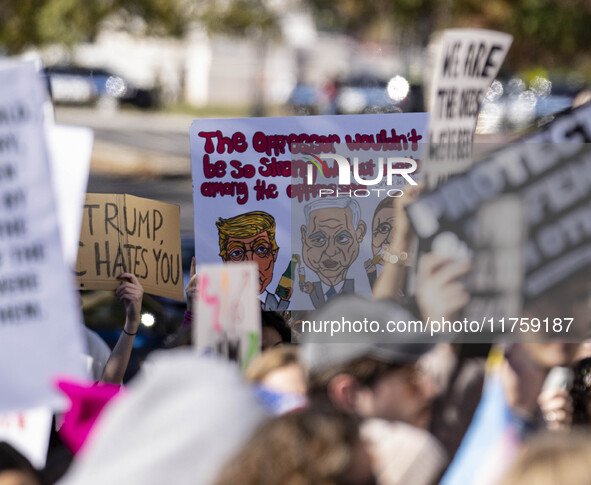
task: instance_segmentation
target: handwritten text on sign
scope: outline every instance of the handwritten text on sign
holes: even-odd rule
[[[180,245],[180,211],[178,206],[157,201],[119,194],[87,194],[84,210],[77,269],[77,274],[80,288],[89,289],[115,289],[120,282],[116,279],[121,273],[129,272],[136,275],[146,292],[183,300],[183,284]]]
[[[491,83],[497,75],[512,42],[512,36],[501,32],[476,29],[449,29],[437,40],[435,67],[429,95],[431,118],[429,139],[431,159],[439,161],[464,160],[469,162],[472,151],[472,143],[479,112]],[[458,172],[465,168],[461,165],[451,166],[451,172]]]
[[[194,337],[198,350],[215,353],[241,363],[243,369],[260,351],[261,334],[260,319],[260,306],[258,298],[258,267],[253,263],[205,265],[198,269],[199,279],[195,313],[199,318],[199,325],[194,326]]]
[[[230,157],[220,158],[220,155],[242,154],[250,147],[244,132],[237,132],[227,135],[220,131],[198,131],[198,136],[204,140],[203,172],[206,179],[225,178],[229,175],[233,180],[203,182],[200,187],[201,194],[206,197],[229,196],[235,197],[239,205],[247,204],[249,197],[248,184],[237,180],[257,178],[253,187],[256,200],[276,199],[279,195],[277,184],[268,183],[268,179],[278,177],[288,178],[296,175],[305,176],[308,164],[305,160],[292,161],[291,154],[303,154],[336,153],[335,144],[346,143],[350,150],[375,150],[388,149],[389,146],[410,144],[415,147],[422,138],[414,128],[404,134],[397,134],[395,128],[389,131],[383,130],[376,133],[363,133],[347,134],[342,138],[336,134],[323,135],[307,134],[270,135],[260,131],[255,132],[250,141],[250,146],[256,153],[261,155],[258,161],[258,167],[251,163],[245,163]],[[291,186],[287,186],[286,192],[289,198],[297,197]]]
[[[52,382],[56,375],[67,375],[82,378],[85,374],[81,359],[82,343],[80,329],[80,313],[75,303],[69,267],[64,263],[53,190],[48,181],[51,177],[46,140],[48,125],[44,117],[46,93],[34,63],[2,60],[0,64],[0,183],[0,370],[0,414],[44,405],[54,410],[63,410],[64,400],[53,387]]]

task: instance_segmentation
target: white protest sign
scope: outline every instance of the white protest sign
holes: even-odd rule
[[[430,148],[429,185],[434,185],[434,180],[439,174],[456,173],[465,170],[471,159],[473,137],[480,108],[490,86],[498,73],[512,42],[512,36],[504,33],[478,29],[451,29],[445,31],[437,38],[433,47],[434,55],[427,99],[430,112],[429,140]]]
[[[302,221],[293,219],[294,204],[303,204],[319,198],[315,185],[292,184],[294,175],[305,177],[307,152],[318,155],[324,152],[334,152],[336,146],[349,144],[364,157],[368,150],[390,144],[421,145],[426,139],[427,114],[422,113],[239,119],[195,120],[190,130],[193,185],[196,257],[199,263],[255,261],[259,263],[259,296],[262,310],[312,309],[311,297],[294,280],[303,276],[310,284],[319,283],[315,269],[305,265],[301,252],[299,233]],[[371,288],[364,263],[373,257],[371,230],[376,208],[380,201],[374,197],[366,201],[360,201],[363,224],[366,228],[355,256],[347,261],[346,279],[355,280],[355,292],[370,294]],[[297,143],[302,157],[293,166],[290,148]],[[336,161],[326,161],[331,168]],[[403,177],[396,177],[396,187]],[[344,290],[352,289],[349,282]],[[414,175],[420,175],[420,166]]]
[[[50,408],[41,407],[20,412],[0,416],[0,441],[4,441],[8,443],[16,449],[28,459],[35,468],[42,469],[45,467],[50,435],[53,414]]]
[[[82,219],[82,207],[85,199],[91,160],[93,133],[89,128],[60,125],[49,125],[47,129],[52,178],[60,228],[65,261],[73,268],[76,264]]]
[[[4,413],[46,405],[55,410],[63,409],[66,401],[54,387],[53,382],[57,376],[86,377],[83,358],[81,314],[74,297],[73,278],[69,267],[64,263],[53,191],[45,137],[43,111],[44,87],[33,64],[8,62],[0,65],[0,85],[4,88],[0,93],[0,390],[0,412]]]
[[[198,288],[195,311],[198,321],[193,327],[193,339],[199,351],[216,353],[238,362],[244,370],[255,356],[260,353],[261,339],[260,306],[257,298],[259,282],[257,265],[253,263],[242,263],[233,265],[222,264],[202,266],[198,268]]]

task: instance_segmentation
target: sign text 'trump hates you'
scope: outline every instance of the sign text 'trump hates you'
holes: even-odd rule
[[[76,270],[80,289],[115,289],[121,282],[115,278],[126,271],[135,274],[147,293],[183,300],[183,283],[180,235],[180,206],[124,194],[87,194],[83,218],[78,259]]]

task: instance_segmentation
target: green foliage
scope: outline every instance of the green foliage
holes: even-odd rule
[[[42,7],[45,2],[44,0],[21,0],[17,1],[9,0],[0,0],[0,48],[10,53],[18,52],[24,49],[28,46],[40,43],[40,37],[37,29],[36,18],[32,13]]]
[[[225,2],[208,0],[0,0],[0,50],[10,54],[18,53],[30,47],[53,43],[71,46],[81,42],[92,41],[98,33],[104,21],[108,19],[117,19],[116,25],[125,28],[138,25],[137,19],[144,26],[143,34],[182,36],[193,22],[198,21],[203,23],[209,32],[219,32],[235,36],[271,36],[277,32],[277,19],[261,0],[229,0]]]
[[[228,3],[225,7],[221,7],[214,1],[208,1],[206,7],[199,18],[204,24],[210,33],[223,33],[229,35],[243,37],[249,36],[272,35],[277,33],[277,19],[274,14],[259,1],[255,0],[235,0]]]
[[[119,24],[125,25],[135,18],[141,19],[145,24],[147,33],[166,35],[182,35],[191,18],[186,12],[185,5],[178,0],[8,0],[0,0],[0,49],[11,55],[20,52],[29,47],[55,43],[71,46],[83,41],[90,41],[97,35],[103,22],[107,19],[115,16],[122,20]]]
[[[301,0],[313,9],[317,23],[321,29],[346,32],[359,38],[371,40],[374,35],[391,35],[391,40],[409,35],[424,45],[434,30],[452,27],[480,27],[509,32],[515,39],[507,60],[517,70],[541,64],[549,68],[565,66],[591,66],[591,27],[591,0],[437,0]],[[142,19],[147,34],[181,36],[192,22],[201,21],[210,32],[219,32],[235,36],[269,37],[278,32],[276,16],[266,5],[264,0],[0,0],[0,50],[10,54],[20,52],[28,47],[52,43],[70,45],[94,39],[105,19],[117,17],[123,27],[137,24],[134,19]]]
[[[514,42],[509,54],[509,61],[515,69],[542,64],[550,68],[591,62],[591,27],[591,2],[587,0],[380,0],[373,1],[361,0],[307,0],[313,9],[321,26],[333,30],[339,30],[358,37],[367,37],[371,35],[373,25],[388,21],[392,32],[413,32],[424,44],[433,31],[453,27],[487,28],[506,32],[514,35]]]

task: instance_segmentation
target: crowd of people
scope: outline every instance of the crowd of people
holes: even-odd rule
[[[591,475],[591,438],[587,430],[591,420],[591,344],[554,341],[531,343],[526,337],[507,344],[430,343],[360,339],[346,343],[318,341],[297,335],[297,312],[261,311],[262,353],[243,371],[234,363],[212,355],[199,355],[191,346],[192,328],[200,323],[193,306],[198,280],[193,262],[186,292],[188,308],[178,333],[165,350],[155,352],[144,362],[142,370],[126,386],[121,386],[140,322],[143,288],[133,273],[122,273],[116,295],[125,307],[126,317],[118,343],[111,350],[87,328],[87,364],[95,383],[60,382],[60,387],[72,402],[71,410],[54,418],[46,468],[38,471],[18,451],[6,443],[0,443],[0,484],[36,485],[57,483],[65,485],[120,484],[260,484],[273,485],[334,484],[425,485],[512,484],[587,484]],[[373,285],[373,299],[352,295],[337,295],[312,313],[314,320],[330,320],[336,311],[352,320],[365,319],[380,322],[458,316],[471,297],[464,284],[471,263],[429,252],[418,259],[416,294],[411,299],[404,291],[407,266],[386,261]],[[556,316],[566,308],[578,323],[587,324],[591,297],[587,273],[581,272],[524,305],[523,314],[530,317]],[[389,245],[392,252],[412,254],[413,235],[403,208],[417,193],[411,190],[384,215],[394,224]]]

